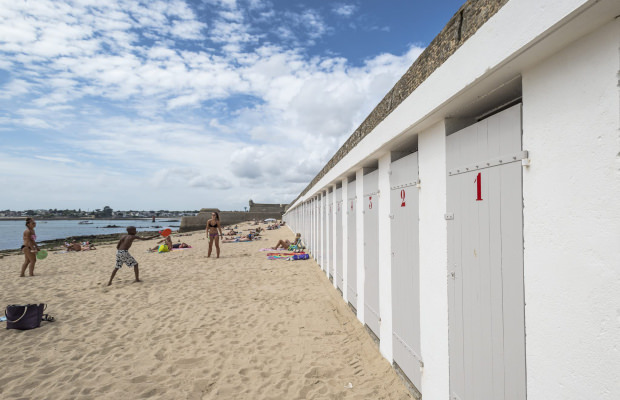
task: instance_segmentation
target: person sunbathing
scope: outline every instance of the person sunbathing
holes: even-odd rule
[[[172,241],[169,235],[163,239],[157,242],[159,244],[153,248],[149,249],[149,251],[158,251],[160,246],[162,243],[166,245],[169,251],[170,250],[174,247],[173,246]]]
[[[290,249],[288,250],[299,249],[301,246],[301,234],[297,232],[295,240],[292,242],[287,239],[285,240],[279,240],[275,247],[272,247],[273,250],[276,250],[281,247],[283,249]]]
[[[81,248],[82,251],[92,250],[96,250],[96,247],[92,244],[87,241],[82,243]]]
[[[250,233],[250,234],[234,238],[230,238],[224,239],[221,241],[225,243],[242,242],[248,242],[256,239],[256,235],[252,233]]]
[[[82,249],[82,245],[74,241],[71,243],[65,243],[66,249],[68,251],[81,251]]]
[[[172,245],[173,250],[174,249],[185,248],[191,248],[191,246],[185,243],[176,243]]]

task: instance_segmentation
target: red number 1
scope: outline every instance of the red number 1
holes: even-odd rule
[[[481,173],[478,173],[477,177],[475,180],[475,181],[477,184],[477,196],[476,201],[481,201],[483,200],[481,196]]]

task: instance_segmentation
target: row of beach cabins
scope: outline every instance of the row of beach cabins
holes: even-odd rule
[[[461,400],[590,399],[610,400],[620,398],[620,290],[620,97],[619,92],[620,2],[608,0],[592,1],[511,0],[467,2],[389,94],[287,210],[284,219],[293,231],[301,233],[312,257],[377,343],[380,351],[405,380],[416,398]],[[437,54],[448,52],[447,58],[437,61]]]

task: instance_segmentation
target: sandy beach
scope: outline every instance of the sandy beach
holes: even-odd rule
[[[221,259],[207,258],[207,241],[203,232],[173,237],[174,242],[182,240],[194,248],[160,254],[147,252],[158,240],[136,241],[130,251],[140,264],[141,283],[134,283],[133,270],[124,266],[117,274],[112,286],[106,286],[114,265],[116,245],[99,246],[97,250],[75,253],[50,253],[47,259],[38,261],[33,278],[18,278],[23,255],[0,258],[0,304],[48,303],[47,312],[56,318],[55,323],[43,322],[40,328],[28,331],[0,329],[0,341],[4,344],[0,356],[0,398],[11,399],[406,399],[413,398],[365,330],[314,261],[269,260],[261,249],[271,246],[280,238],[294,239],[294,233],[285,227],[263,234],[264,239],[247,243],[223,243]]]

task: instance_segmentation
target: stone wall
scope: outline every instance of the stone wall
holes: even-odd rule
[[[262,221],[268,218],[274,218],[278,220],[282,218],[282,212],[255,212],[233,211],[221,211],[219,214],[222,227],[247,221],[256,220]],[[201,212],[196,216],[186,217],[182,217],[179,232],[188,232],[190,231],[205,230],[207,221],[211,218],[211,212]]]
[[[268,204],[254,203],[251,199],[249,202],[249,212],[259,212],[284,213],[285,209],[287,205],[285,204]]]
[[[305,194],[352,149],[397,107],[468,39],[502,7],[510,0],[468,0],[454,15],[443,29],[416,60],[408,70],[329,161],[317,175],[290,205],[294,204],[299,198]]]

